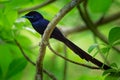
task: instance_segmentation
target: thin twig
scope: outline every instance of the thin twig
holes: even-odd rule
[[[79,63],[71,60],[61,55],[52,49],[52,48],[50,44],[48,44],[48,48],[55,54],[65,60],[71,63],[81,66],[86,67],[92,69],[102,69],[97,67],[87,65],[85,64]]]
[[[98,21],[93,24],[97,26],[95,27],[100,27],[101,25],[108,24],[109,23],[117,20],[120,19],[120,12],[118,12],[114,14],[105,18],[103,18],[103,19]],[[66,36],[67,35],[75,33],[80,32],[87,30],[88,30],[88,29],[87,25],[83,25],[81,26],[77,26],[73,28],[68,28],[70,29],[66,28],[62,28],[62,29]]]
[[[108,43],[106,38],[97,30],[99,29],[96,29],[96,24],[95,26],[90,17],[91,16],[89,16],[87,11],[85,7],[84,8],[84,13],[82,10],[80,6],[78,5],[77,7],[80,14],[83,20],[89,29],[98,37],[103,41],[106,43]]]
[[[66,60],[64,62],[64,69],[63,76],[63,80],[66,80],[67,76],[67,72],[68,64]],[[64,46],[64,52],[66,59],[67,57],[67,48],[65,44]]]
[[[108,61],[102,53],[100,49],[100,46],[98,45],[97,48],[98,52],[99,50],[100,55],[105,63],[107,63],[107,65],[110,65]],[[98,42],[95,35],[93,33],[93,39],[95,44],[97,44],[99,43]]]
[[[42,73],[43,69],[43,61],[45,54],[46,49],[46,45],[48,42],[48,40],[52,32],[56,25],[65,15],[66,14],[75,7],[75,6],[85,0],[72,0],[72,1],[63,7],[59,12],[48,25],[45,31],[44,32],[41,43],[40,47],[40,51],[39,56],[37,60],[36,67],[36,75],[35,79],[38,80],[43,80],[43,71]]]
[[[18,13],[19,14],[29,11],[38,9],[52,3],[57,0],[47,0],[47,1],[41,4],[39,4],[35,6],[32,7],[19,10]]]
[[[17,46],[20,50],[22,54],[28,62],[29,62],[33,65],[35,66],[36,64],[26,55],[18,41],[15,39],[14,38],[14,42],[15,42]]]
[[[108,17],[104,18],[100,21],[96,22],[95,25],[98,26],[108,23],[112,22],[116,20],[120,19],[120,12],[118,12]]]
[[[49,76],[52,80],[57,80],[57,78],[51,73],[44,69],[43,68],[43,72]]]
[[[27,56],[19,43],[15,38],[14,41],[15,42],[17,46],[20,50],[22,54],[28,62],[29,62],[33,65],[36,66],[36,64]],[[57,79],[53,74],[49,72],[45,69],[43,69],[43,72],[49,76],[52,80],[57,80]]]

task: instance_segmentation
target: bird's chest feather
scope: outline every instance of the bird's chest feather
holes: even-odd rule
[[[40,20],[32,23],[33,27],[38,33],[43,34],[49,22],[44,20]]]

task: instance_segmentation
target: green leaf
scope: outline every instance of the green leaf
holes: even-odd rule
[[[106,47],[100,49],[102,54],[103,52],[104,54],[108,52],[109,52],[110,48]]]
[[[31,44],[31,40],[25,35],[21,34],[16,37],[16,38],[19,42],[21,45],[21,46],[26,47],[30,46]],[[25,32],[24,31],[24,33],[25,33]]]
[[[120,45],[120,41],[116,41],[113,45],[116,46],[116,45]]]
[[[8,6],[6,7],[0,11],[0,37],[3,39],[12,39],[13,37],[12,29],[15,21],[17,17],[17,11],[16,11],[12,9],[8,7],[10,6]]]
[[[88,50],[89,54],[90,53],[97,47],[98,47],[98,44],[94,44],[90,46]]]
[[[6,18],[5,22],[6,20],[8,26],[8,24],[10,25],[7,27],[12,27],[13,25],[13,24],[17,18],[17,11],[11,8],[8,7],[10,6],[6,7],[4,13],[4,17],[6,17]]]
[[[5,78],[8,79],[12,77],[13,76],[14,76],[20,72],[26,67],[27,63],[27,62],[24,58],[20,58],[18,59],[14,59],[10,64],[8,68],[8,70]]]
[[[2,79],[3,75],[3,74],[1,66],[0,67],[0,80]]]
[[[109,66],[116,68],[118,68],[117,64],[115,63],[113,63]]]
[[[88,3],[89,8],[90,6],[91,11],[95,12],[99,12],[97,13],[102,12],[103,12],[103,13],[107,11],[112,3],[112,0],[89,0]]]
[[[109,40],[109,44],[113,44],[117,41],[120,40],[120,27],[114,27],[116,28],[112,28],[109,33],[108,40]]]
[[[104,80],[119,80],[120,78],[120,72],[112,72],[104,78],[106,79]]]
[[[99,51],[96,51],[93,56],[94,57],[97,55]]]
[[[107,69],[109,70],[105,70],[102,75],[104,76],[105,75],[112,72],[117,72],[117,70],[115,69]]]
[[[8,45],[10,44],[1,44],[0,47],[0,65],[2,69],[4,75],[5,71],[6,72],[9,65],[13,58],[13,54],[10,53]],[[5,59],[5,60],[4,61],[4,59]]]
[[[120,71],[116,69],[107,69],[109,70],[105,70],[103,73],[103,77],[104,75],[108,75],[105,77],[105,80],[119,80],[120,78]]]
[[[11,0],[0,0],[0,4],[7,3]]]
[[[24,2],[21,0],[9,0],[9,3],[8,3],[4,5],[8,7],[9,6],[11,8],[17,9],[21,7],[27,3],[27,6],[29,4],[30,0],[24,0]]]

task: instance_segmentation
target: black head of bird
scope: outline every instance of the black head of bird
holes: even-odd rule
[[[35,22],[41,20],[39,19],[43,19],[43,16],[39,13],[36,11],[32,11],[28,13],[24,16],[22,17],[29,19],[31,23],[32,22]]]

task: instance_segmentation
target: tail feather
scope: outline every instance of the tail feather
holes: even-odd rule
[[[76,54],[83,59],[84,59],[91,62],[96,65],[100,67],[101,67],[106,70],[106,69],[110,69],[110,67],[104,64],[98,60],[94,58],[90,55],[88,54],[77,46],[69,40],[68,39],[64,37],[62,40],[59,41],[61,41],[65,44],[74,52],[76,53],[74,54]]]

